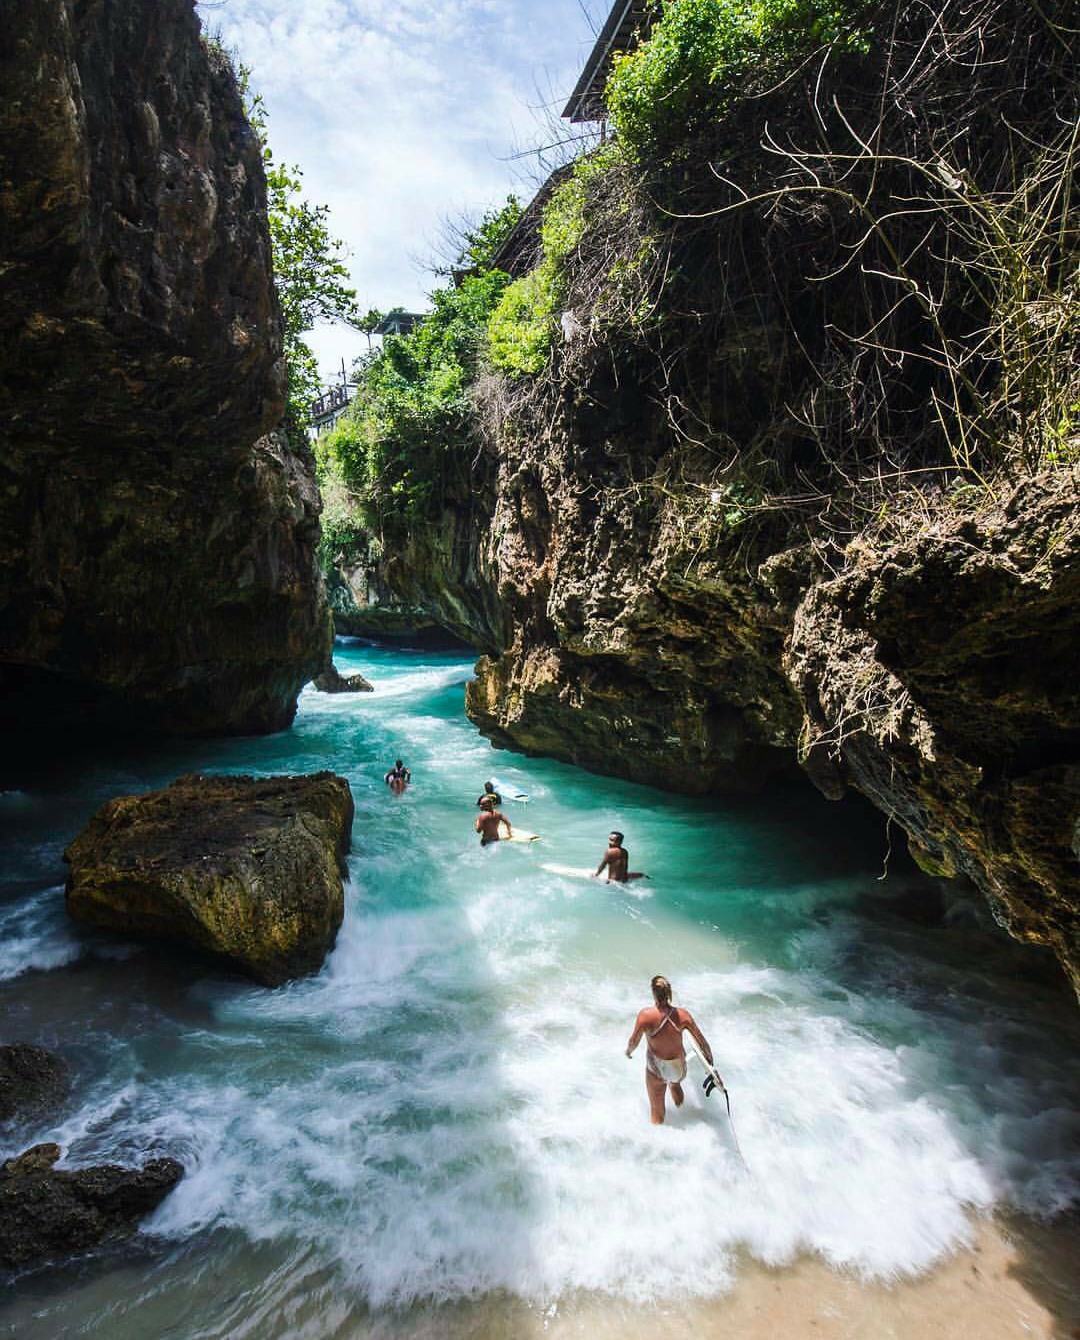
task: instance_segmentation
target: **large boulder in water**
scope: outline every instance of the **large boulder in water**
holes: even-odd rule
[[[58,1145],[38,1145],[0,1167],[0,1267],[17,1268],[98,1245],[101,1241],[130,1233],[140,1219],[154,1209],[183,1177],[184,1168],[170,1157],[150,1160],[140,1169],[104,1165],[68,1171],[51,1167],[62,1153]]]
[[[71,868],[67,889],[68,912],[79,921],[117,933],[186,945],[225,961],[267,986],[318,970],[334,941],[343,916],[343,861],[349,846],[354,807],[348,782],[329,771],[311,775],[264,778],[192,775],[180,778],[162,791],[115,798],[101,808],[64,854]]]
[[[60,1104],[68,1093],[70,1082],[67,1067],[57,1056],[42,1048],[23,1043],[0,1046],[0,1122],[21,1121],[43,1116]]]

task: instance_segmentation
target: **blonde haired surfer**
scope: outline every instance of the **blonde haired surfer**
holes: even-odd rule
[[[655,1005],[642,1009],[637,1016],[634,1029],[626,1048],[626,1056],[630,1058],[644,1034],[647,1040],[645,1078],[652,1124],[664,1124],[666,1090],[670,1087],[672,1099],[677,1108],[685,1101],[681,1083],[688,1072],[682,1034],[684,1029],[689,1031],[709,1065],[714,1064],[711,1049],[688,1010],[671,1005],[672,990],[670,981],[658,974],[650,982]]]
[[[476,818],[475,829],[480,835],[482,847],[500,840],[499,825],[505,825],[507,840],[513,836],[513,831],[509,820],[497,809],[494,796],[485,794],[478,802],[481,808],[481,814]]]

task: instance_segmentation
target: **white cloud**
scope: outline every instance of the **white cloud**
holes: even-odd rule
[[[347,243],[352,277],[362,306],[424,308],[432,277],[418,271],[414,258],[431,254],[442,218],[497,205],[514,186],[522,193],[520,165],[504,161],[521,143],[535,143],[537,87],[553,98],[569,93],[593,39],[579,0],[291,0],[226,0],[201,10],[205,22],[220,26],[226,44],[236,47],[267,107],[271,145],[277,159],[303,168],[305,193],[312,202],[331,206],[331,229]],[[364,337],[330,328],[311,335],[325,376],[366,347]],[[606,15],[607,0],[587,0],[595,25]]]

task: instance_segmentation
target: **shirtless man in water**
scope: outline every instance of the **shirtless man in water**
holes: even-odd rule
[[[632,872],[628,870],[629,859],[627,850],[623,846],[624,834],[613,830],[609,835],[609,845],[593,877],[599,877],[606,867],[608,871],[608,882],[625,882],[646,877],[643,872]]]
[[[500,823],[505,825],[507,838],[512,837],[512,828],[510,823],[502,813],[496,808],[495,799],[491,796],[485,796],[480,799],[481,813],[476,820],[475,829],[481,836],[481,845],[485,846],[492,842],[500,841],[499,827]]]
[[[688,1072],[681,1031],[689,1031],[704,1058],[712,1065],[713,1058],[710,1046],[687,1010],[673,1006],[671,1002],[672,988],[666,977],[656,975],[650,982],[655,1005],[642,1009],[637,1015],[634,1030],[627,1044],[626,1055],[630,1058],[644,1034],[647,1040],[645,1080],[650,1106],[651,1124],[663,1124],[665,1117],[665,1094],[669,1087],[676,1108],[684,1102],[682,1082]]]

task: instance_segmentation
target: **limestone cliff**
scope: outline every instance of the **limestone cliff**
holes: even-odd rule
[[[505,466],[494,522],[482,537],[515,623],[512,641],[499,655],[481,658],[467,692],[468,713],[497,744],[565,759],[591,769],[694,794],[752,787],[798,760],[823,792],[837,798],[853,785],[895,821],[919,863],[934,874],[968,876],[986,893],[997,917],[1017,938],[1053,946],[1080,994],[1080,470],[1060,468],[1029,478],[1009,496],[968,510],[945,506],[924,516],[904,539],[884,543],[861,535],[839,550],[812,540],[753,554],[724,539],[702,547],[702,530],[684,531],[675,504],[644,502],[609,465],[607,489],[587,491],[570,457],[546,442]],[[644,463],[626,459],[627,479]]]
[[[784,666],[804,705],[802,755],[828,794],[850,782],[900,824],[919,863],[933,873],[968,876],[986,892],[995,914],[1017,938],[1052,946],[1080,995],[1080,508],[1080,473],[1055,471],[1030,479],[1000,504],[972,516],[935,516],[907,541],[879,547],[857,542],[849,546],[841,567],[812,584],[796,608]]]
[[[283,407],[280,319],[272,283],[261,155],[227,60],[203,43],[191,0],[42,0],[30,7],[0,4],[0,249],[0,684],[15,712],[38,700],[117,725],[147,724],[183,732],[264,731],[289,724],[300,686],[328,661],[329,619],[315,561],[319,505],[311,465],[273,432]]]
[[[336,632],[348,635],[409,635],[441,628],[474,647],[491,650],[504,646],[511,635],[511,616],[496,586],[496,568],[484,540],[495,504],[495,470],[490,460],[478,463],[471,489],[447,489],[433,520],[404,525],[388,523],[379,535],[357,522],[351,530],[348,545],[328,556],[327,584]]]

